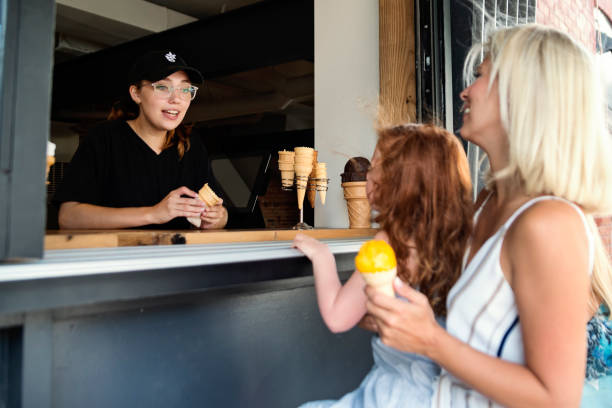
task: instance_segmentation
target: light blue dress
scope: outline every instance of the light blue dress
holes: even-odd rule
[[[612,407],[612,322],[608,318],[610,312],[606,307],[602,305],[598,312],[589,322],[587,328],[587,334],[588,346],[586,376],[581,404],[582,408],[597,408]]]
[[[368,408],[373,407],[388,408],[408,406],[412,408],[429,408],[433,392],[432,385],[434,380],[440,373],[440,367],[430,359],[416,354],[403,352],[383,344],[378,336],[374,336],[371,342],[373,353],[374,365],[357,389],[347,394],[338,400],[326,400],[309,402],[300,406],[300,408]],[[444,324],[443,320],[438,319],[439,324]]]

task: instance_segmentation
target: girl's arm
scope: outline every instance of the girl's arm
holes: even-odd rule
[[[587,238],[582,221],[574,209],[563,203],[547,201],[535,205],[518,218],[506,236],[501,261],[505,271],[510,271],[511,284],[514,291],[521,323],[526,365],[511,363],[478,351],[447,333],[436,324],[430,307],[423,295],[405,285],[396,288],[397,292],[408,298],[411,302],[401,302],[366,289],[369,298],[368,311],[376,316],[381,338],[386,344],[399,349],[427,355],[454,375],[476,390],[503,405],[511,407],[579,407],[585,372],[586,348],[586,316],[589,287]]]
[[[303,234],[297,234],[293,242],[293,246],[305,254],[312,262],[318,304],[321,315],[328,328],[335,333],[346,331],[355,326],[366,313],[366,298],[364,290],[365,282],[358,271],[354,271],[343,287],[338,276],[335,260],[327,245],[315,239]],[[380,231],[375,238],[383,239]]]
[[[184,186],[172,191],[157,205],[150,207],[139,207],[117,208],[106,207],[72,201],[62,203],[59,212],[59,226],[63,229],[107,229],[135,227],[152,224],[163,224],[179,216],[188,217],[199,217],[204,205],[201,201],[194,198],[185,198],[180,195],[194,197],[198,195]]]

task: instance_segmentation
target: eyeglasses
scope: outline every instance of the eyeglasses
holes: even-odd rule
[[[198,87],[191,85],[183,85],[177,88],[174,87],[174,86],[162,83],[154,83],[150,84],[153,88],[154,95],[160,98],[170,98],[177,90],[177,96],[181,99],[186,101],[191,100],[195,98]]]

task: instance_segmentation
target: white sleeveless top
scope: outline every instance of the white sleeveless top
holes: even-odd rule
[[[486,241],[473,257],[469,264],[465,265],[471,248],[467,248],[463,261],[462,274],[449,293],[447,300],[447,314],[446,330],[451,334],[475,349],[487,354],[512,362],[521,364],[525,363],[520,323],[513,291],[503,274],[500,263],[501,250],[505,234],[515,219],[528,208],[539,201],[548,200],[558,200],[568,203],[581,215],[587,233],[589,252],[589,273],[592,272],[594,260],[594,243],[586,218],[580,208],[568,201],[554,196],[542,196],[530,200],[515,211],[499,230]],[[441,375],[434,385],[434,393],[431,406],[435,408],[450,407],[501,407],[442,369]],[[473,216],[475,224],[482,209],[491,195]]]

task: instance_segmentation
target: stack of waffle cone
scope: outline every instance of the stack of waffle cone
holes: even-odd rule
[[[316,180],[317,178],[316,185],[316,190],[318,191],[321,202],[323,205],[325,204],[326,194],[328,187],[327,171],[326,167],[326,163],[322,162],[318,162],[315,167],[314,172]]]
[[[294,178],[294,160],[295,152],[283,150],[278,152],[279,156],[278,163],[279,170],[281,171],[281,181],[282,187],[286,188],[290,188],[293,186]]]
[[[371,228],[371,208],[367,198],[366,189],[366,181],[353,181],[351,182],[345,182],[341,184],[344,192],[344,197],[347,203],[348,214],[349,218],[349,228]]]
[[[315,207],[316,191],[316,182],[315,177],[316,179],[315,171],[317,164],[317,157],[318,153],[315,149],[313,152],[313,167],[309,177],[307,188],[307,196],[312,209]]]
[[[295,161],[294,168],[296,176],[296,184],[298,207],[301,211],[306,191],[308,179],[313,167],[313,163],[314,149],[306,147],[295,147]]]

